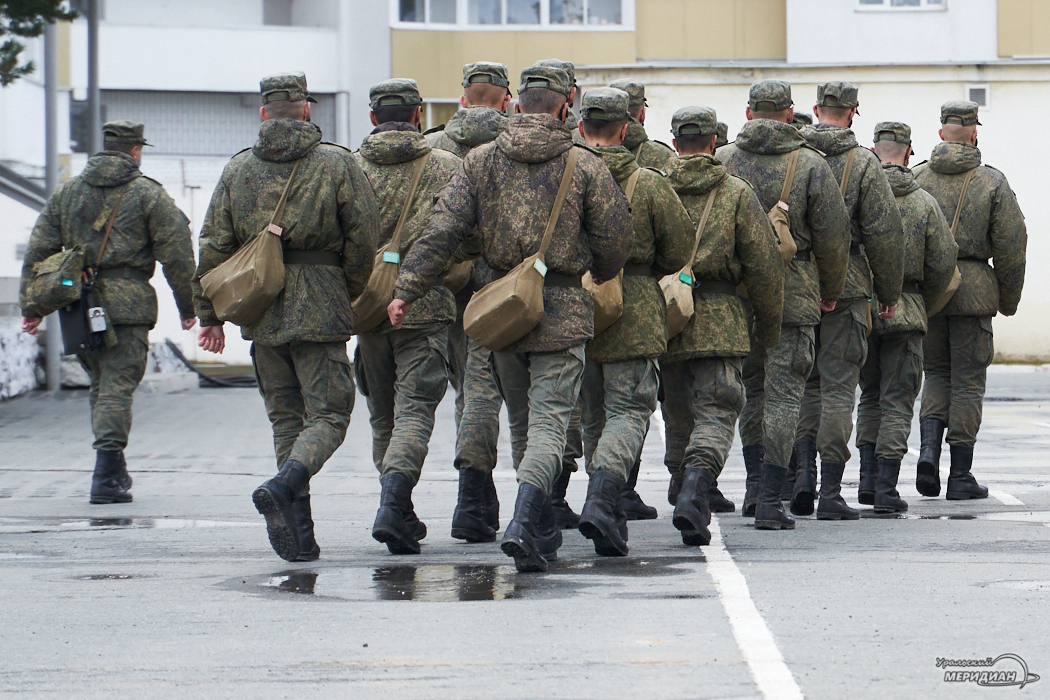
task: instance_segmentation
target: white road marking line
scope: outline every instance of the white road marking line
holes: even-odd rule
[[[1050,428],[1050,423],[1038,422],[1034,422],[1031,424],[1038,426],[1048,428]]]
[[[766,700],[801,700],[803,695],[781,654],[774,638],[758,611],[750,595],[746,580],[725,547],[721,535],[717,516],[712,518],[710,529],[712,537],[710,545],[703,550],[707,563],[707,568],[714,581],[738,646],[754,677],[756,684]]]
[[[914,448],[909,447],[908,449],[908,453],[916,457],[920,457],[920,451]]]
[[[994,489],[989,489],[989,495],[990,495],[1004,505],[1011,506],[1022,506],[1025,504],[1013,495]]]

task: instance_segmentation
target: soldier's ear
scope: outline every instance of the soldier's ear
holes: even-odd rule
[[[628,127],[626,121],[621,128],[619,135],[619,139],[621,143],[626,139],[627,131]]]

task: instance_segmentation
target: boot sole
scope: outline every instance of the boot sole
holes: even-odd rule
[[[792,497],[790,507],[790,511],[793,515],[804,516],[812,515],[814,512],[815,495],[808,492],[800,492]]]
[[[735,504],[714,506],[709,503],[709,510],[713,513],[732,513],[736,511]]]
[[[710,545],[711,539],[710,531],[680,530],[683,544],[690,546],[706,546]]]
[[[816,519],[824,521],[855,521],[860,519],[860,516],[859,512],[855,514],[833,513],[822,513],[818,511],[816,514]]]
[[[302,553],[296,558],[295,562],[309,562],[318,560],[320,556],[320,551],[319,547],[315,546],[310,552]]]
[[[649,511],[642,512],[636,511],[626,511],[626,520],[631,521],[653,520],[658,519],[658,513],[654,507]]]
[[[932,464],[920,462],[917,466],[917,472],[915,485],[917,490],[921,495],[929,497],[937,497],[940,493],[941,488],[938,468]]]
[[[858,492],[858,502],[863,505],[874,505],[875,492]]]
[[[948,492],[946,495],[946,500],[979,500],[988,498],[988,493],[980,494],[961,493],[955,492],[956,493]]]
[[[396,555],[411,555],[420,553],[421,549],[417,541],[410,537],[406,537],[395,529],[383,524],[378,524],[373,526],[372,535],[373,539],[386,545],[390,553]]]
[[[90,497],[89,503],[98,505],[103,504],[115,504],[130,503],[133,499],[130,493],[123,496],[107,497],[96,497],[94,496]]]
[[[299,547],[297,531],[294,521],[294,517],[289,508],[287,514],[282,510],[268,489],[260,487],[255,490],[252,495],[253,502],[258,512],[265,517],[268,538],[272,548],[279,557],[287,561],[293,562],[297,560],[301,553]]]
[[[787,523],[777,520],[756,520],[754,527],[759,530],[791,530],[795,529],[795,523]]]
[[[538,551],[530,551],[515,537],[514,539],[506,539],[501,545],[501,550],[508,556],[514,558],[516,570],[523,573],[543,573],[548,570],[547,561]]]
[[[494,542],[496,538],[496,533],[494,532],[490,535],[487,533],[482,533],[478,531],[464,528],[451,528],[451,536],[455,539],[462,540],[468,543],[485,543]]]
[[[629,550],[625,542],[622,548],[610,538],[606,534],[600,526],[586,520],[581,520],[579,528],[580,533],[586,538],[594,542],[595,552],[601,556],[627,556]]]
[[[874,512],[877,514],[886,514],[903,513],[907,512],[908,508],[907,506],[902,507],[886,506],[874,506]]]

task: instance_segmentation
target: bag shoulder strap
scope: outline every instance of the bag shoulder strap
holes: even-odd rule
[[[632,202],[636,187],[641,174],[642,168],[638,167],[629,177],[626,183],[625,194],[629,204]]]
[[[549,247],[554,229],[560,216],[577,163],[579,156],[579,149],[571,146],[560,185],[543,237],[538,254],[540,260],[544,260],[545,255]]]
[[[106,226],[102,243],[94,267],[96,271],[99,266],[105,250],[122,201],[128,190],[124,190],[118,198]]]
[[[407,221],[409,212],[421,179],[425,166],[430,154],[429,150],[428,152],[416,160],[416,164],[413,171],[412,177],[404,204],[390,242],[392,248],[399,251],[402,232]]]
[[[976,172],[977,167],[967,172],[964,180],[963,187],[951,227],[951,232],[953,239],[956,238],[960,218],[968,188]]]
[[[283,230],[279,224],[282,219],[291,183],[294,178],[300,163],[302,159],[298,159],[294,162],[293,167],[274,212],[266,229],[279,237],[283,234]]]
[[[799,157],[800,149],[794,150],[789,158],[788,168],[778,204],[783,203],[786,209],[787,202],[793,183]]]
[[[840,192],[843,197],[845,196],[856,155],[857,150],[859,146],[851,148],[847,156],[844,168],[842,179],[840,183]]]
[[[691,270],[695,260],[699,245],[711,211],[715,194],[721,187],[721,182],[709,192],[706,200],[704,209],[696,231],[694,243],[687,268]]]

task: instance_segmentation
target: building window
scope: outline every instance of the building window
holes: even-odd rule
[[[455,24],[457,15],[457,0],[398,0],[398,17],[401,22],[448,24]]]
[[[635,0],[394,0],[391,4],[391,25],[406,28],[433,28],[480,30],[502,27],[512,27],[518,29],[610,29],[619,30],[630,29],[633,24]]]
[[[857,0],[858,10],[942,10],[946,9],[946,0]]]
[[[270,26],[292,26],[292,0],[264,0],[263,5],[263,24]]]
[[[966,99],[979,105],[980,107],[985,108],[990,106],[990,86],[986,84],[978,85],[966,85]]]
[[[557,24],[617,25],[622,24],[621,0],[550,0],[550,23]]]

